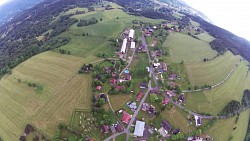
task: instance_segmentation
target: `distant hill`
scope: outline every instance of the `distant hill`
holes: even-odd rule
[[[0,25],[1,25],[6,22],[10,20],[12,18],[17,14],[19,14],[24,10],[28,9],[39,3],[44,0],[11,0],[6,3],[0,6]]]

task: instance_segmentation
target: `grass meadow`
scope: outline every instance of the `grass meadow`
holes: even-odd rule
[[[201,92],[192,93],[188,93],[186,103],[186,107],[191,110],[193,111],[200,112],[212,113],[212,114],[216,115],[232,100],[236,100],[241,101],[243,93],[244,90],[250,88],[250,75],[248,75],[248,71],[247,62],[243,61],[238,67],[235,71],[226,82],[218,87],[214,88],[214,89]]]
[[[67,55],[63,55],[53,52],[46,52],[35,56],[22,63],[16,67],[11,75],[4,76],[0,81],[0,97],[1,95],[0,104],[0,129],[1,137],[5,140],[16,140],[23,132],[24,128],[28,122],[32,124],[50,137],[55,133],[57,126],[59,122],[69,122],[73,108],[79,108],[89,110],[91,105],[90,85],[91,80],[91,76],[87,75],[78,75],[77,73],[79,69],[84,61],[82,58]],[[25,82],[30,82],[40,84],[42,84],[43,88],[38,94],[34,87],[29,87]]]
[[[216,84],[223,80],[228,74],[240,59],[242,57],[238,56],[235,56],[229,51],[222,55],[221,55],[213,60],[205,62],[200,62],[186,65],[187,71],[188,76],[191,84],[200,86],[205,84],[212,85]]]
[[[209,44],[203,41],[198,40],[187,35],[182,34],[178,33],[172,33],[166,38],[168,39],[164,42],[163,47],[165,47],[169,48],[170,56],[171,61],[177,63],[184,61],[185,64],[188,64],[195,63],[203,61],[204,58],[212,58],[217,55],[217,52],[211,48]]]
[[[247,123],[248,123],[250,111],[249,110],[245,110],[247,111],[244,111],[240,114],[238,122],[235,124],[236,117],[232,117],[227,119],[219,120],[212,126],[208,132],[209,135],[215,139],[213,140],[220,141],[228,141],[231,136],[232,138],[232,140],[230,141],[243,141],[245,137],[248,125]],[[232,129],[236,127],[236,129],[234,130]]]

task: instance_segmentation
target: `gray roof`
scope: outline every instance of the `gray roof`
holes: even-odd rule
[[[143,135],[144,130],[145,126],[145,122],[143,122],[138,120],[137,119],[136,124],[134,132],[134,135],[137,136],[142,137]]]

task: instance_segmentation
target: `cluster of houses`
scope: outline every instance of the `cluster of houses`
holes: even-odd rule
[[[111,126],[107,125],[103,125],[101,126],[101,130],[103,134],[107,134],[111,132],[112,133],[120,132],[124,131],[124,129],[120,123],[115,123],[117,124],[112,124]]]

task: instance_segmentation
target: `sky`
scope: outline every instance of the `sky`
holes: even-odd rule
[[[0,0],[0,6],[6,2],[9,0]]]
[[[197,10],[198,10],[203,13],[216,25],[223,28],[228,30],[237,35],[246,39],[250,41],[250,0],[182,0],[184,1],[189,5]]]

